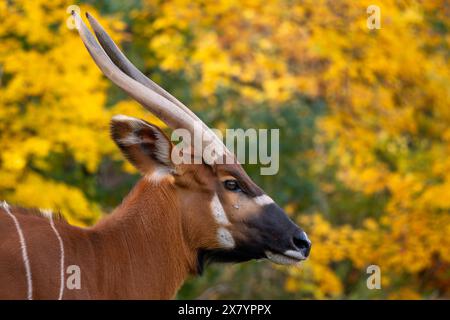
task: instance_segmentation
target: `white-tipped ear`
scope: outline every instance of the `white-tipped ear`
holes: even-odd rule
[[[113,139],[130,162],[144,174],[163,168],[169,169],[173,169],[173,164],[170,157],[171,156],[172,144],[166,135],[157,127],[143,120],[123,115],[117,115],[112,118],[111,125],[111,135]]]

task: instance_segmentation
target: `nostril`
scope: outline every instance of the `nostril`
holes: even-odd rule
[[[311,247],[311,242],[304,231],[299,231],[293,238],[293,242],[296,247],[306,256],[304,257],[308,257]]]
[[[309,242],[305,241],[307,240],[302,240],[294,238],[294,244],[298,249],[302,249],[309,248]]]

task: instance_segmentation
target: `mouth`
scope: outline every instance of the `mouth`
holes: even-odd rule
[[[271,261],[277,264],[286,265],[295,265],[306,259],[306,258],[301,252],[293,250],[288,250],[282,253],[279,253],[267,250],[266,252],[265,250],[266,257]]]

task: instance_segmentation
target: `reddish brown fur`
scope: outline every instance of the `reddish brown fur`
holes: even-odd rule
[[[122,299],[149,299],[172,298],[189,273],[195,272],[195,253],[183,235],[180,207],[173,197],[174,188],[170,183],[164,182],[156,186],[142,179],[131,193],[117,209],[93,228],[83,229],[71,226],[63,222],[55,221],[64,243],[66,259],[65,268],[72,263],[81,267],[81,290],[64,290],[64,299]],[[48,219],[35,215],[23,214],[20,209],[12,208],[22,227],[28,248],[29,258],[33,279],[33,299],[57,299],[59,284],[59,249],[56,237],[50,227]],[[0,214],[0,231],[2,241],[0,248],[0,284],[0,297],[6,299],[26,299],[26,285],[24,265],[21,254],[19,240],[16,230],[10,217],[2,210]]]
[[[57,218],[54,223],[63,240],[66,259],[64,269],[71,264],[81,268],[81,289],[69,290],[65,287],[63,299],[171,299],[188,275],[196,273],[198,250],[221,248],[216,235],[218,226],[211,213],[210,202],[217,192],[226,212],[232,212],[229,216],[230,222],[239,222],[257,211],[257,206],[248,198],[236,199],[237,195],[220,191],[221,181],[230,176],[236,176],[254,195],[261,191],[248,177],[239,165],[218,165],[214,167],[203,165],[180,165],[173,167],[174,173],[165,177],[160,181],[153,181],[151,176],[155,169],[162,165],[155,157],[155,150],[163,141],[147,138],[153,132],[139,130],[143,142],[143,149],[139,145],[121,146],[122,150],[142,172],[144,176],[117,209],[92,228],[80,228],[72,226]],[[58,295],[60,272],[60,250],[57,238],[46,217],[12,206],[11,211],[17,218],[22,228],[27,246],[33,281],[33,299],[56,299]],[[19,238],[12,219],[1,208],[0,215],[0,284],[0,298],[13,299],[25,299],[27,290],[24,263],[21,255]],[[113,137],[117,141],[130,134],[130,126],[119,123],[115,128],[113,123]],[[244,239],[245,235],[238,227],[231,225],[227,227],[239,239]],[[244,201],[246,206],[237,211],[230,204]],[[153,130],[163,133],[157,128],[152,126]]]
[[[196,261],[197,251],[201,248],[219,248],[216,236],[216,224],[210,212],[209,205],[217,182],[212,171],[208,166],[180,166],[181,175],[175,175],[175,179],[167,178],[156,184],[145,178],[141,179],[119,207],[92,228],[80,228],[72,226],[60,219],[55,220],[55,224],[63,240],[66,260],[65,268],[70,265],[78,265],[81,269],[81,290],[64,290],[64,299],[162,299],[173,298],[177,291],[188,275],[196,273]],[[58,298],[59,282],[59,266],[60,252],[56,236],[52,230],[48,219],[13,206],[10,210],[17,218],[23,230],[28,250],[33,282],[33,299],[54,299]],[[19,239],[12,219],[0,208],[0,257],[0,299],[26,299],[26,282],[24,264],[21,256]],[[223,199],[224,207],[227,207],[227,200]]]
[[[293,263],[305,259],[309,254],[311,244],[305,233],[288,218],[282,209],[278,206],[255,185],[239,164],[222,164],[176,165],[171,156],[172,144],[159,128],[142,120],[124,116],[115,116],[112,121],[111,132],[113,138],[124,154],[144,176],[118,208],[92,228],[80,228],[69,225],[60,219],[53,220],[64,245],[65,257],[64,272],[69,265],[79,266],[81,273],[81,289],[71,289],[64,286],[63,299],[171,299],[188,275],[196,273],[207,257],[215,257],[217,261],[239,262],[270,257],[274,262],[281,263],[287,259]],[[17,218],[24,235],[32,277],[33,299],[58,299],[60,284],[60,241],[48,219],[21,208],[3,209],[0,205],[0,299],[26,299],[28,287],[20,239],[11,214]],[[159,94],[168,97],[156,84],[142,80],[133,68],[122,73],[93,39],[77,14],[73,12],[82,39],[102,71],[129,94],[174,128],[192,127],[192,121],[201,122],[170,95],[165,101]],[[101,42],[111,45],[112,40],[100,33]],[[113,49],[110,53],[127,64]],[[141,84],[131,81],[130,72]],[[98,32],[102,28],[92,21]],[[174,104],[168,107],[169,100]]]

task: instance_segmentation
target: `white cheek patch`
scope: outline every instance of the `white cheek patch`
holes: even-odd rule
[[[213,216],[216,222],[221,225],[229,225],[230,223],[227,217],[223,207],[219,199],[217,194],[215,194],[212,200],[211,204],[211,208]]]
[[[235,242],[229,230],[225,229],[224,227],[220,227],[217,231],[217,238],[221,246],[225,248],[232,248],[235,246]]]
[[[253,199],[259,206],[263,206],[271,204],[275,203],[274,202],[272,198],[266,195],[260,195],[262,196],[254,197]]]

